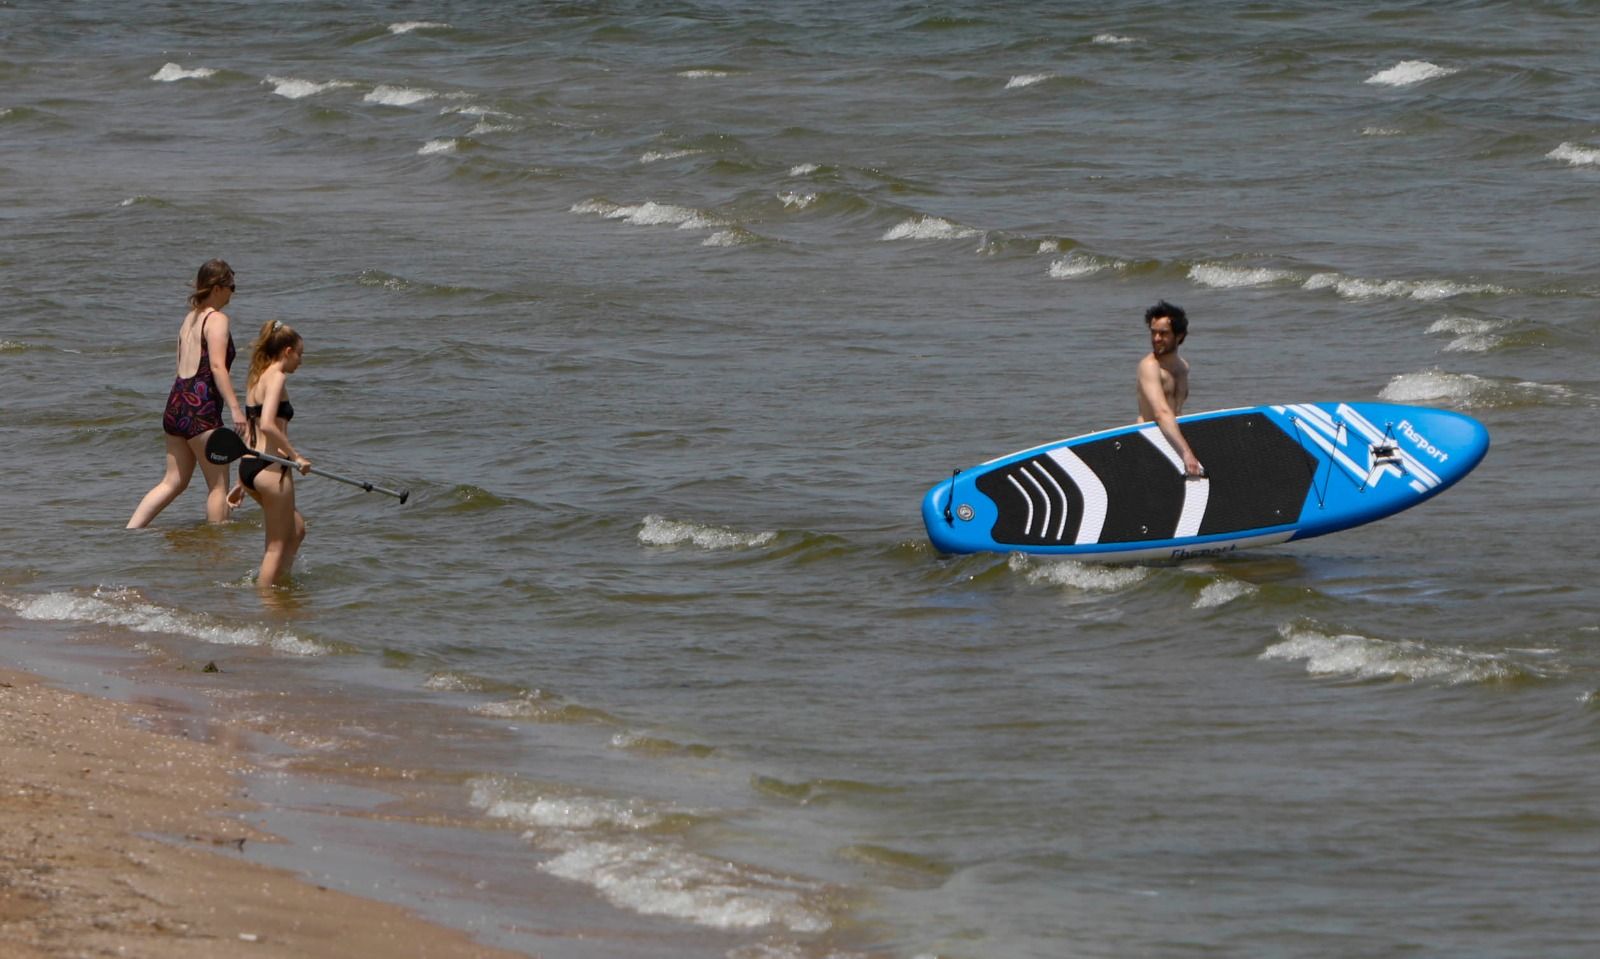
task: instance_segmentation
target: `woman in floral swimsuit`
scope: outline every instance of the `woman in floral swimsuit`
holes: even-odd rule
[[[229,466],[211,464],[204,456],[205,443],[212,431],[223,426],[222,411],[226,404],[235,431],[242,431],[246,422],[228,373],[236,354],[227,316],[220,310],[229,303],[235,288],[234,273],[226,262],[214,258],[200,267],[189,302],[191,308],[180,325],[177,353],[177,376],[170,391],[163,419],[166,447],[166,466],[164,478],[144,496],[128,523],[128,528],[144,528],[187,487],[198,462],[208,485],[207,520],[214,523],[227,521],[231,510],[228,500]]]

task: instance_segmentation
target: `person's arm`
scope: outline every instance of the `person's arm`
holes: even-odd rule
[[[284,391],[285,375],[274,367],[264,372],[258,382],[261,388],[262,409],[259,420],[259,429],[265,451],[294,460],[303,475],[309,472],[312,463],[295,451],[287,435],[278,425],[278,410]]]
[[[1185,475],[1189,477],[1202,477],[1205,470],[1193,453],[1182,433],[1161,382],[1159,365],[1153,361],[1140,363],[1138,374],[1138,386],[1141,396],[1151,413],[1162,434],[1173,448],[1182,458]]]
[[[206,323],[208,353],[213,379],[222,394],[228,408],[234,431],[243,435],[246,428],[246,419],[240,406],[226,364],[226,354],[229,336],[229,319],[222,311],[214,311],[208,319],[215,321]]]

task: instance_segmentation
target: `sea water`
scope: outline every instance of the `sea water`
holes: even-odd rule
[[[485,908],[484,938],[543,954],[911,957],[1592,955],[1600,842],[1600,595],[1593,574],[1600,395],[1600,119],[1591,4],[989,3],[164,4],[89,2],[0,6],[0,632],[135,653],[150,678],[187,679],[230,722],[271,735],[282,769],[399,794],[419,844],[441,823],[464,832],[452,855],[390,867]],[[1106,567],[1008,556],[940,557],[920,530],[919,497],[950,470],[1033,444],[1130,422],[1144,308],[1163,297],[1190,311],[1191,410],[1310,400],[1385,400],[1462,409],[1487,424],[1495,445],[1471,477],[1419,509],[1337,536],[1182,566]],[[242,350],[264,320],[283,319],[305,335],[305,366],[290,379],[296,445],[319,465],[413,492],[406,506],[313,476],[296,484],[311,529],[290,587],[264,600],[250,583],[263,538],[254,506],[223,529],[204,528],[200,479],[144,533],[120,528],[163,467],[159,418],[190,277],[214,255],[239,272],[230,318]]]

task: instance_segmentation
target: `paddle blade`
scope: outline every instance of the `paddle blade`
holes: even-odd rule
[[[227,464],[251,452],[240,436],[229,428],[217,428],[207,441],[205,453],[207,460],[214,464],[221,465]]]

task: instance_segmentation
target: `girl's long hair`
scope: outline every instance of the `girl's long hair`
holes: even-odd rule
[[[264,322],[252,348],[252,355],[246,385],[246,398],[248,402],[249,391],[257,382],[261,375],[270,364],[282,357],[284,353],[302,342],[302,336],[289,325],[277,320]],[[256,425],[256,416],[248,416],[248,423],[251,443],[255,443]]]
[[[234,272],[227,262],[221,259],[212,259],[202,265],[197,274],[194,290],[188,298],[189,306],[196,308],[209,297],[214,290],[220,287],[231,287],[234,282]]]

